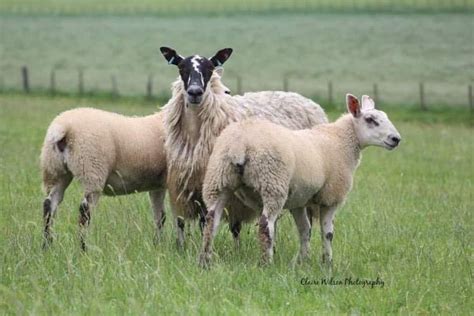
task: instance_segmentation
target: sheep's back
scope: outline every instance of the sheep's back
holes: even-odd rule
[[[234,96],[235,100],[239,103],[240,107],[237,111],[242,113],[247,117],[255,117],[268,120],[276,124],[284,126],[291,129],[303,129],[312,127],[312,126],[328,122],[327,116],[321,106],[311,100],[296,93],[279,91],[263,91],[261,92],[253,92],[247,93],[242,96]]]

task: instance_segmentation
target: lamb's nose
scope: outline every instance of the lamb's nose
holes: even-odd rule
[[[393,143],[397,145],[398,145],[398,144],[400,141],[401,140],[399,136],[391,136],[390,138]]]

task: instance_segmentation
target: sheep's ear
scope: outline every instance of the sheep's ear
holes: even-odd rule
[[[215,67],[222,66],[227,60],[231,55],[233,51],[231,48],[226,48],[219,50],[214,56],[210,58],[211,63],[212,62]]]
[[[221,77],[223,76],[224,72],[224,68],[222,67],[216,67],[214,71]]]
[[[360,104],[358,98],[351,94],[346,94],[346,103],[348,111],[355,117],[359,117],[360,113]]]
[[[375,104],[373,100],[370,96],[367,95],[363,95],[362,98],[362,110],[371,110],[375,108]]]
[[[162,54],[168,62],[168,64],[172,64],[177,65],[184,59],[181,55],[177,54],[177,53],[174,49],[167,47],[160,47],[160,50]]]

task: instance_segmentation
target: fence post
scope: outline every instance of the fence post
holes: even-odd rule
[[[55,94],[56,90],[56,80],[55,75],[55,71],[54,67],[51,71],[50,78],[50,92],[51,94]]]
[[[426,107],[424,93],[424,85],[421,81],[419,85],[420,101],[420,106],[422,110],[426,110],[427,109]]]
[[[333,104],[333,88],[332,81],[329,81],[328,84],[328,104],[331,105]]]
[[[84,70],[80,69],[78,71],[78,91],[79,95],[82,95],[84,92],[84,84],[83,79],[84,81],[83,71]]]
[[[243,94],[242,93],[242,79],[240,75],[237,75],[236,77],[237,93],[239,95]]]
[[[30,91],[29,79],[29,75],[27,66],[24,66],[21,68],[22,76],[23,90],[27,93],[31,92]]]
[[[289,73],[284,73],[283,76],[283,91],[288,91],[289,89]]]
[[[112,96],[115,97],[119,96],[118,95],[118,92],[116,76],[115,75],[111,75],[112,92]]]
[[[373,98],[375,103],[378,104],[380,100],[379,99],[378,91],[378,87],[376,83],[374,83],[373,87],[373,91],[374,95]]]
[[[471,112],[474,112],[474,106],[473,102],[474,104],[473,97],[473,89],[472,85],[469,85],[468,90],[468,99]]]
[[[152,74],[149,74],[147,83],[146,88],[146,93],[147,99],[152,99],[153,97],[153,78]]]

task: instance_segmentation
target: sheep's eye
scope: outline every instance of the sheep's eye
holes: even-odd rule
[[[366,117],[365,119],[366,123],[376,125],[374,126],[379,126],[379,123],[372,117]]]

